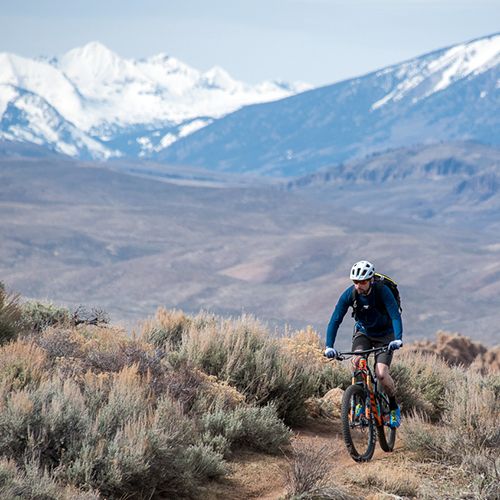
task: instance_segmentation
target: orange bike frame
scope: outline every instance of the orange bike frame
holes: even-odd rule
[[[375,394],[373,388],[372,378],[367,365],[367,359],[363,357],[354,360],[355,371],[353,372],[352,383],[354,386],[357,382],[356,377],[361,376],[364,385],[367,389],[369,394],[370,400],[370,410],[374,416],[377,426],[382,426],[383,422],[378,410],[375,398]],[[367,413],[367,417],[369,416]]]

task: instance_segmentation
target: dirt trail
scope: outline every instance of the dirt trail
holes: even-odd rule
[[[273,456],[252,452],[240,452],[231,462],[231,474],[221,482],[211,484],[204,493],[203,498],[209,500],[224,499],[229,500],[252,499],[273,500],[283,498],[287,492],[286,478],[291,466],[291,459],[283,455]],[[356,464],[348,454],[343,442],[340,427],[340,421],[337,419],[332,421],[318,420],[312,420],[303,428],[295,429],[292,443],[305,445],[309,448],[318,449],[324,447],[331,452],[328,458],[336,478],[343,478],[357,473],[357,469],[366,467],[366,464]],[[376,463],[381,460],[386,460],[388,456],[377,446],[372,462]],[[356,488],[350,487],[350,492],[357,496]],[[398,455],[398,449],[390,455]]]

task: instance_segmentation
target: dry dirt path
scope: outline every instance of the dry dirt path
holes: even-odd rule
[[[291,448],[282,455],[275,456],[252,452],[241,452],[231,460],[231,474],[222,481],[210,485],[203,494],[203,498],[209,500],[223,499],[228,500],[258,499],[267,500],[273,500],[283,498],[287,492],[287,474],[292,467]],[[353,476],[359,476],[360,472],[378,465],[388,466],[388,460],[393,461],[401,454],[401,449],[396,446],[396,450],[390,454],[384,453],[378,446],[372,461],[368,464],[358,464],[351,459],[343,443],[340,427],[340,421],[337,419],[332,421],[320,420],[311,420],[308,425],[295,430],[292,440],[292,444],[303,449],[324,449],[329,464],[337,485],[341,485],[343,480]],[[350,483],[348,490],[353,496],[361,498],[378,498]]]

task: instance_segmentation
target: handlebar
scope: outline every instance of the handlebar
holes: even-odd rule
[[[380,353],[389,351],[389,345],[384,346],[378,347],[366,350],[357,351],[351,352],[353,351],[338,352],[337,357],[334,359],[340,360],[344,360],[350,357],[355,356],[364,356],[368,357],[369,354],[374,353]]]

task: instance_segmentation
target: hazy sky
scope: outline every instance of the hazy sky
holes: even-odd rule
[[[23,56],[57,55],[93,40],[100,41],[123,57],[138,58],[165,52],[200,70],[206,70],[215,65],[223,66],[234,78],[253,83],[267,79],[300,80],[319,85],[358,75],[443,47],[500,31],[500,0],[176,0],[0,0],[0,52],[13,52]]]

